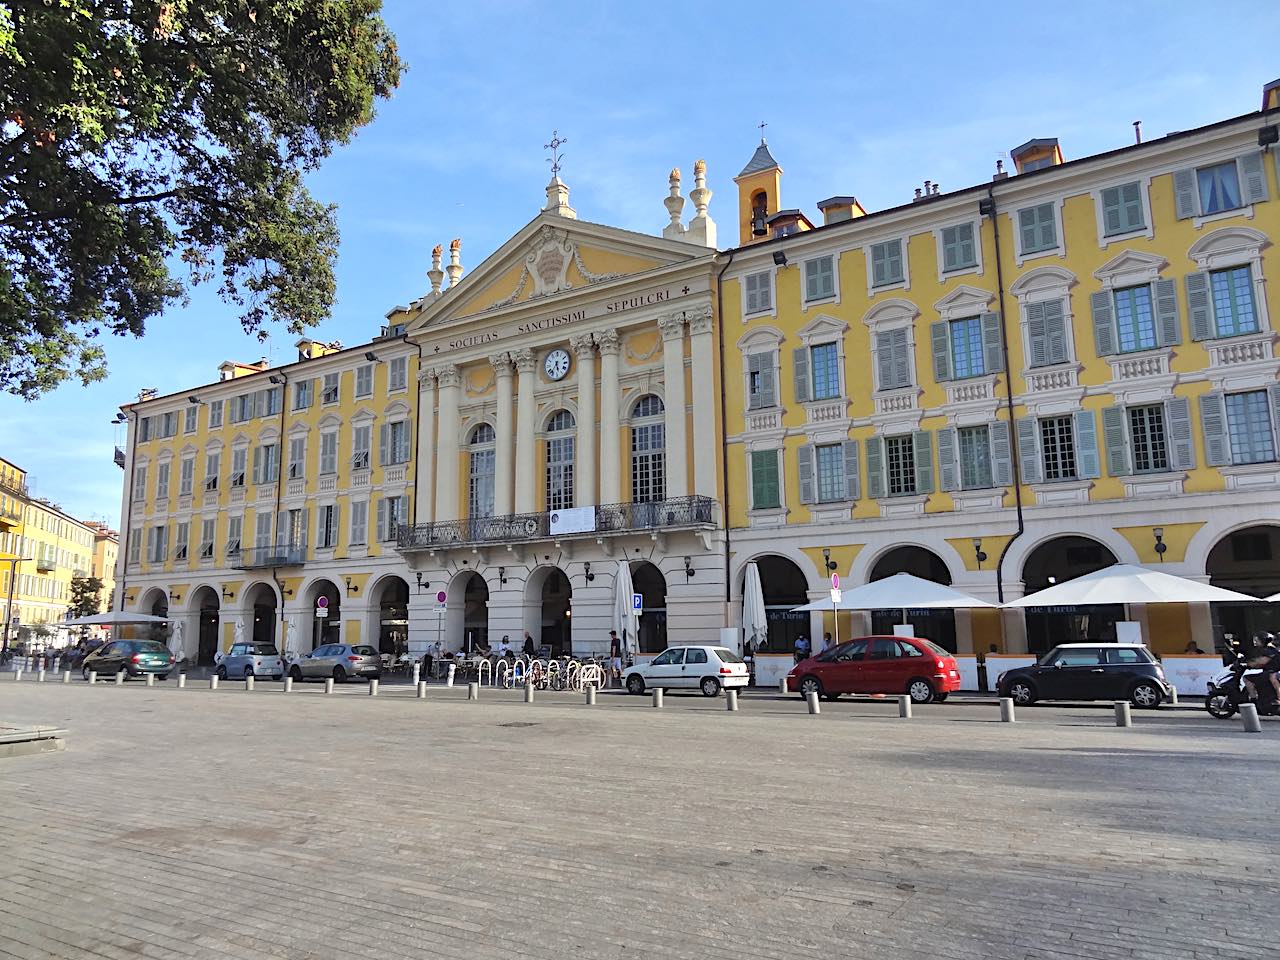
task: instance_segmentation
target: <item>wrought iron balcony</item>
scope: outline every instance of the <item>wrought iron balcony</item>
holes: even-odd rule
[[[28,487],[23,483],[15,479],[7,477],[0,477],[0,492],[9,494],[23,499],[28,498],[29,494]]]
[[[401,553],[459,545],[530,542],[564,537],[706,528],[714,525],[714,499],[702,496],[693,496],[646,503],[624,503],[572,509],[428,523],[414,526],[399,525],[396,544]]]
[[[233,568],[244,570],[277,567],[302,566],[305,561],[305,545],[271,545],[267,546],[242,549],[233,560]]]
[[[17,507],[0,506],[0,528],[8,528],[15,527],[21,523],[21,510]]]

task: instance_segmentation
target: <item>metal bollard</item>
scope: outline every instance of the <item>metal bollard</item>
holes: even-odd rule
[[[413,683],[415,686],[420,682],[421,676],[421,663],[415,662],[413,665]]]
[[[725,691],[726,701],[726,708],[727,712],[738,712],[738,691],[733,689],[728,689]]]
[[[186,687],[187,675],[185,672],[180,672],[178,676],[177,683],[177,687],[180,689],[184,689]]]
[[[586,705],[596,705],[596,687],[593,685],[587,685],[585,692],[585,701]]]
[[[779,680],[779,693],[784,694],[788,693],[786,676]]]
[[[663,688],[655,687],[651,692],[652,702],[651,704],[653,708],[663,708]]]
[[[524,686],[524,703],[534,703],[534,688],[531,682],[527,682]]]
[[[209,690],[217,690],[219,685],[219,678],[216,673],[209,678]]]
[[[910,695],[899,695],[898,698],[899,717],[908,719],[912,718],[912,705]]]
[[[15,668],[14,674],[14,678],[15,682],[20,681],[22,676],[23,670],[20,668]]]
[[[1169,700],[1171,706],[1179,706],[1178,693],[1177,687],[1171,685],[1170,702]]]
[[[1251,703],[1240,705],[1240,714],[1243,724],[1243,731],[1247,733],[1262,733],[1262,728],[1256,705]]]
[[[467,683],[467,700],[472,701],[478,700],[479,684],[473,681]]]
[[[37,682],[45,682],[46,672],[45,668],[40,668],[37,673]]]
[[[427,695],[427,682],[423,680],[419,680],[416,685],[417,691],[417,699],[426,699]]]
[[[456,669],[456,664],[450,663],[448,666],[446,682],[446,687],[453,687]]]
[[[817,692],[807,692],[805,696],[808,708],[808,714],[815,715],[820,713],[820,708],[818,696]]]
[[[125,681],[127,673],[125,670],[121,669],[116,672],[115,677],[115,681],[116,685],[122,685]]]
[[[368,682],[368,695],[376,697],[378,695],[379,685],[379,679],[370,679]]]
[[[1115,725],[1118,727],[1132,727],[1131,707],[1130,703],[1126,701],[1115,701],[1114,705],[1115,713]]]
[[[92,669],[89,673],[89,677],[88,682],[91,684],[95,684],[97,681],[97,671]]]
[[[63,670],[62,682],[65,684],[71,682],[72,674],[71,670]]]
[[[148,673],[146,677],[146,684],[149,686],[155,686],[155,674]]]
[[[999,698],[1000,718],[1001,722],[1015,722],[1015,706],[1013,698]]]
[[[325,694],[332,694],[334,691],[334,680],[331,676],[325,679],[325,685],[324,690]]]
[[[255,677],[251,674],[245,675],[244,686],[244,690],[247,692],[252,692],[254,688]]]
[[[293,688],[293,677],[288,675],[284,677],[282,685],[282,691],[286,693],[291,693]]]

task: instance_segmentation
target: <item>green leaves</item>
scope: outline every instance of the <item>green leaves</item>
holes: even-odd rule
[[[333,209],[312,198],[301,177],[372,118],[376,100],[390,95],[404,69],[380,14],[380,0],[33,0],[0,7],[0,388],[30,399],[72,377],[87,383],[105,375],[105,355],[96,340],[105,333],[141,337],[146,321],[185,296],[188,286],[213,281],[249,333],[278,322],[294,333],[325,318],[332,307],[338,236]]]

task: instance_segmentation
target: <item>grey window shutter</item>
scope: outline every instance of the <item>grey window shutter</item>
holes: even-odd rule
[[[1114,355],[1117,351],[1117,338],[1114,321],[1114,310],[1111,290],[1103,290],[1092,293],[1090,299],[1097,352],[1100,357]]]
[[[383,424],[380,426],[378,459],[379,465],[384,466],[390,462],[390,424]]]
[[[410,422],[406,420],[400,434],[399,442],[397,450],[397,461],[401,463],[408,463],[410,453],[409,448],[411,432],[410,427]]]
[[[805,263],[805,300],[814,300],[820,297],[820,289],[818,261],[810,261]]]
[[[891,333],[893,365],[892,375],[894,384],[899,387],[909,386],[911,382],[910,369],[910,351],[911,347],[908,328],[899,328]]]
[[[989,374],[1003,371],[1004,367],[1003,358],[1001,318],[1000,313],[988,312],[981,315],[981,326],[983,342],[984,366],[984,372]]]
[[[1198,196],[1196,186],[1196,178],[1194,169],[1185,169],[1174,172],[1175,211],[1177,219],[1185,219],[1195,217],[1198,213]]]
[[[772,275],[767,272],[759,274],[758,285],[758,291],[759,309],[763,311],[772,309]]]
[[[1128,427],[1126,421],[1126,408],[1119,405],[1113,405],[1102,409],[1103,437],[1106,452],[1107,472],[1110,476],[1116,477],[1128,475],[1131,471],[1130,461]]]
[[[943,272],[955,269],[958,261],[957,227],[946,227],[941,232],[943,251]]]
[[[1082,478],[1098,478],[1101,474],[1095,413],[1091,410],[1078,410],[1074,416],[1074,425],[1077,474]]]
[[[886,283],[886,244],[876,244],[872,246],[872,282],[873,286],[879,286]]]
[[[1195,452],[1192,431],[1189,399],[1185,397],[1173,397],[1166,401],[1165,408],[1166,428],[1170,453],[1170,466],[1176,470],[1190,470],[1196,467]]]
[[[1016,436],[1021,480],[1025,483],[1038,483],[1041,478],[1041,461],[1038,443],[1038,424],[1034,417],[1021,417],[1016,422]]]
[[[1047,363],[1051,365],[1069,361],[1064,301],[1060,299],[1044,302],[1045,333],[1047,345]]]
[[[793,350],[793,357],[795,396],[797,402],[807,402],[810,398],[809,367],[808,347],[801,347]]]
[[[380,497],[377,504],[375,541],[382,541],[387,520],[387,502],[385,497]]]
[[[798,471],[801,503],[806,504],[814,503],[816,499],[814,468],[814,454],[812,445],[802,445],[797,452]]]
[[[856,500],[860,498],[860,489],[858,444],[856,440],[843,441],[844,481],[845,495],[847,499]]]
[[[1155,316],[1158,346],[1176,345],[1181,343],[1181,326],[1178,308],[1177,285],[1175,279],[1161,278],[1154,281]]]
[[[745,298],[746,304],[745,309],[747,313],[755,312],[759,307],[759,295],[758,291],[759,281],[759,276],[756,274],[749,274],[744,278]]]
[[[930,330],[933,360],[934,376],[937,381],[943,381],[951,379],[952,373],[950,346],[949,323],[945,321],[940,321],[931,324]]]
[[[912,433],[912,443],[915,474],[915,493],[920,494],[932,493],[934,488],[934,475],[932,453],[932,436],[929,431],[919,430]]]
[[[1122,232],[1122,207],[1119,187],[1114,187],[1101,190],[1101,196],[1104,230],[1106,236]]]
[[[1237,159],[1237,170],[1243,204],[1267,201],[1268,197],[1268,187],[1263,165],[1263,158],[1261,152],[1252,152]]]
[[[1280,384],[1272,383],[1268,388],[1271,409],[1272,413],[1273,425],[1277,435],[1280,435]]]
[[[1230,462],[1230,450],[1228,441],[1224,398],[1222,392],[1210,392],[1199,396],[1199,410],[1205,449],[1206,466],[1224,465]]]
[[[760,405],[766,407],[771,407],[777,404],[776,374],[777,353],[772,352],[759,355],[762,363],[759,371],[760,397]]]
[[[263,447],[255,447],[253,453],[252,481],[255,485],[262,482],[262,457]]]
[[[1034,251],[1037,247],[1037,223],[1034,208],[1028,208],[1018,211],[1020,239],[1023,252]]]
[[[1141,229],[1145,226],[1141,198],[1141,188],[1139,183],[1131,183],[1120,187],[1120,198],[1122,206],[1122,218],[1123,229],[1127,231]]]
[[[967,266],[975,264],[977,260],[974,239],[974,230],[972,224],[967,224],[956,228],[957,234],[957,250],[958,266]]]
[[[1013,482],[1011,448],[1008,423],[1001,421],[993,421],[989,426],[989,437],[991,449],[993,484],[998,487],[1010,486]]]
[[[865,439],[866,449],[868,491],[868,498],[882,498],[886,496],[886,480],[884,472],[884,455],[883,438],[876,436]]]
[[[1216,333],[1210,295],[1210,280],[1207,272],[1197,272],[1186,275],[1185,281],[1192,339],[1196,341],[1213,339]]]
[[[1049,348],[1046,324],[1046,302],[1041,302],[1027,304],[1025,310],[1027,325],[1028,350],[1030,366],[1035,367],[1049,365]]]
[[[302,549],[306,546],[309,520],[310,513],[308,508],[304,508],[302,514],[302,520],[300,528],[300,532],[301,542],[293,545]]]
[[[892,332],[880,331],[876,335],[877,375],[879,389],[888,389],[896,386],[894,370],[894,353]]]
[[[887,257],[886,262],[886,272],[889,282],[898,282],[904,278],[902,243],[899,239],[886,244]]]
[[[937,439],[939,466],[939,490],[944,491],[952,491],[959,487],[956,457],[956,431],[954,427],[945,427],[937,430]]]

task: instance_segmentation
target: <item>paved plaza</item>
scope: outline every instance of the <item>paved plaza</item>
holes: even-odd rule
[[[1277,956],[1280,850],[1275,825],[1280,723],[1268,722],[1259,736],[1192,710],[1136,713],[1133,729],[1116,729],[1108,709],[1035,709],[1001,725],[994,706],[950,702],[899,721],[894,703],[840,702],[811,718],[798,700],[749,693],[736,714],[696,695],[670,695],[659,712],[645,699],[608,694],[588,708],[577,695],[543,695],[527,706],[518,692],[485,690],[479,703],[465,702],[465,689],[431,688],[427,701],[414,700],[410,687],[385,687],[376,699],[354,685],[326,697],[318,684],[284,695],[277,684],[220,689],[13,682],[0,680],[0,721],[57,726],[69,731],[66,751],[0,762],[0,957],[35,958],[699,958],[994,958],[1090,960]]]

